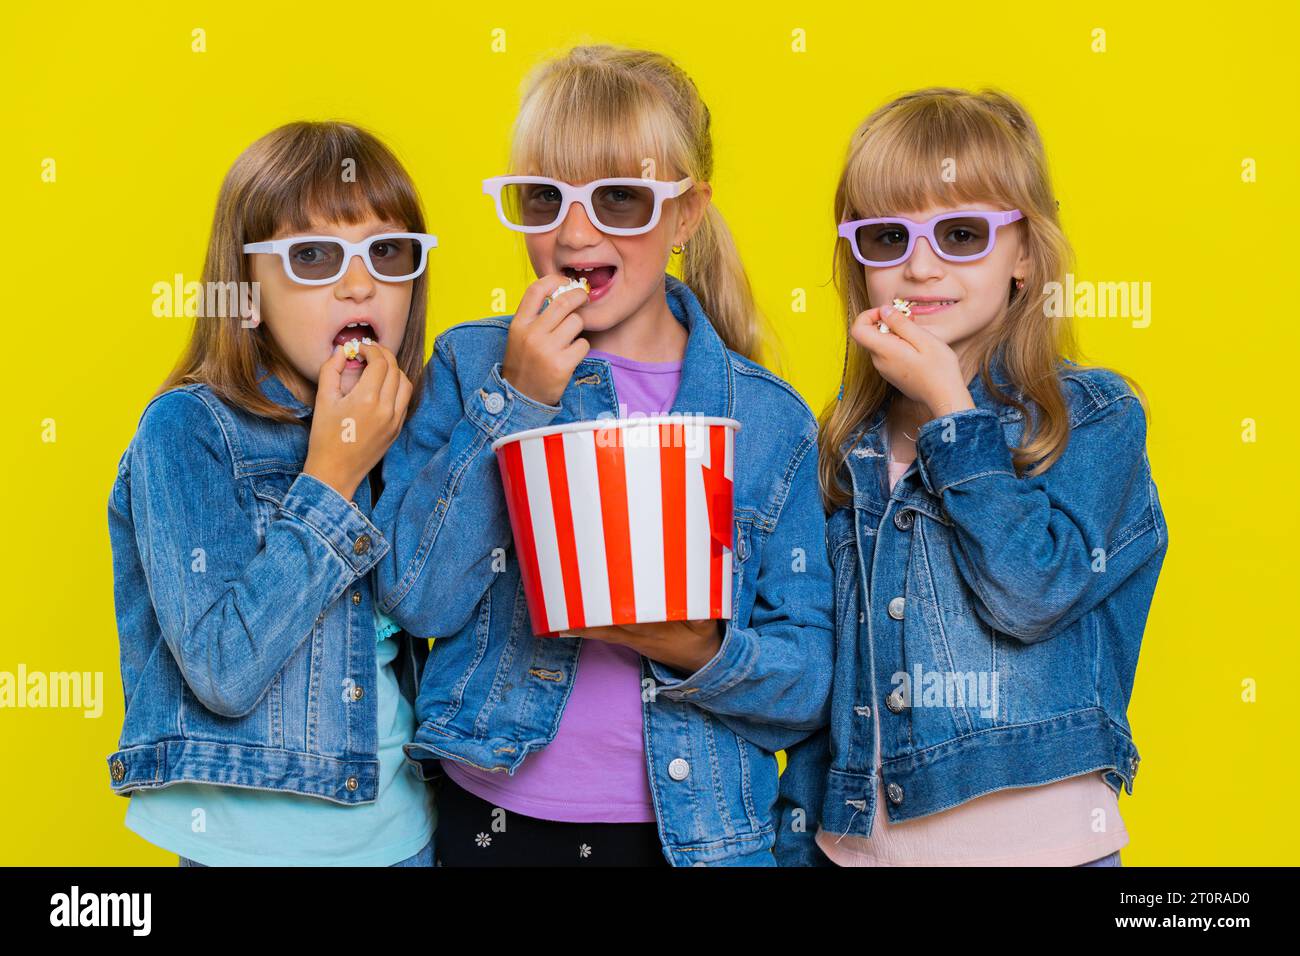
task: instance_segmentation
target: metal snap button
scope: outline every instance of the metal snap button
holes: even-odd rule
[[[897,714],[902,712],[906,707],[903,689],[900,685],[894,689],[886,698],[886,706],[892,713]]]
[[[685,779],[689,776],[690,768],[688,761],[681,758],[675,758],[669,763],[668,770],[670,777],[674,780],[680,781]]]
[[[345,787],[350,791],[355,791],[359,788],[359,783],[356,777],[353,776],[346,779]]]
[[[355,555],[364,555],[370,550],[371,540],[368,535],[362,534],[355,541],[353,550]]]
[[[352,693],[353,701],[360,701],[364,695],[364,689],[360,684],[354,686]]]
[[[886,786],[886,794],[891,803],[897,806],[903,802],[904,793],[902,787],[895,783],[891,782]]]
[[[352,602],[354,605],[358,605],[362,602],[362,597],[359,591],[354,591],[352,594]]]
[[[115,782],[119,782],[124,779],[126,770],[124,762],[120,758],[116,758],[111,762],[110,769],[111,777]]]
[[[896,620],[900,620],[904,619],[905,597],[899,596],[891,600],[887,607],[888,613],[890,617]]]
[[[903,531],[909,530],[913,524],[913,514],[911,510],[900,510],[895,512],[893,520],[896,528]]]
[[[490,392],[485,396],[484,401],[485,406],[488,411],[493,414],[499,413],[503,408],[505,403],[502,395],[498,392]]]

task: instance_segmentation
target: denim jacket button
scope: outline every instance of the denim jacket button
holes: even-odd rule
[[[364,688],[358,684],[353,687],[352,694],[352,698],[355,702],[361,700],[364,695]]]
[[[354,605],[358,605],[362,602],[362,597],[360,591],[353,591],[351,600]]]
[[[689,776],[690,768],[688,761],[681,758],[675,758],[669,763],[668,770],[670,777],[674,780],[680,781],[685,779]]]
[[[484,399],[484,404],[489,413],[496,414],[500,412],[504,407],[504,397],[498,392],[489,392]]]
[[[913,513],[909,510],[900,510],[895,512],[893,520],[896,528],[902,531],[907,531],[912,527],[913,521]]]
[[[896,806],[902,804],[904,795],[902,788],[896,783],[890,782],[886,788],[886,794],[891,803]]]
[[[126,769],[123,761],[119,758],[115,758],[111,763],[110,768],[111,777],[116,782],[121,782],[124,778]]]
[[[356,791],[359,786],[359,782],[355,776],[350,776],[345,783],[346,789],[350,791]]]
[[[905,708],[903,688],[900,686],[894,689],[886,698],[886,707],[892,713],[897,714],[902,712]]]
[[[355,541],[353,550],[355,555],[365,555],[370,550],[371,540],[368,535],[362,534]]]
[[[905,598],[899,595],[890,601],[887,608],[889,616],[896,620],[901,620],[904,618]]]

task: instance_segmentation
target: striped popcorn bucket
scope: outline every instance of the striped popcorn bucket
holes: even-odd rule
[[[515,546],[534,634],[551,637],[571,629],[606,625],[731,617],[734,436],[741,423],[729,418],[671,415],[570,423],[529,430],[498,439],[491,445],[498,458]]]

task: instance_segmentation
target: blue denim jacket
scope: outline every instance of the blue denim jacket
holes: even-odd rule
[[[970,387],[976,407],[925,423],[917,433],[917,458],[890,491],[887,478],[888,438],[883,409],[843,447],[854,503],[831,514],[827,531],[835,579],[836,660],[830,724],[792,751],[782,779],[777,857],[783,865],[828,864],[813,841],[818,825],[832,833],[869,836],[878,811],[894,823],[932,814],[998,789],[1038,785],[1100,769],[1113,790],[1131,789],[1139,760],[1126,714],[1145,622],[1169,538],[1145,449],[1146,425],[1140,401],[1116,373],[1066,363],[1059,369],[1072,427],[1067,449],[1043,475],[1016,478],[1009,446],[1019,442],[1025,422],[1018,409],[995,403],[977,375]],[[883,766],[875,765],[873,721],[878,722]],[[994,360],[993,379],[1007,392],[1004,364]],[[888,807],[876,807],[879,775],[883,777]]]
[[[306,424],[274,422],[227,405],[207,386],[195,384],[170,390],[149,402],[120,464],[108,506],[125,711],[118,750],[107,757],[112,789],[120,795],[186,781],[296,792],[348,805],[374,801],[378,775],[376,694],[367,692],[377,668],[371,569],[390,546],[370,519],[370,482],[362,481],[352,503],[303,470],[309,433]],[[428,641],[407,639],[393,664],[403,693],[412,701]],[[276,377],[262,378],[262,392],[304,420],[312,413]]]
[[[689,287],[668,275],[667,303],[689,334],[674,411],[736,418],[743,424],[735,439],[733,613],[716,656],[689,676],[643,658],[643,715],[650,787],[666,858],[675,865],[710,864],[772,865],[778,770],[774,754],[826,722],[832,659],[831,582],[817,475],[816,421],[794,388],[763,368],[727,350]],[[580,362],[558,405],[541,405],[514,389],[500,374],[511,316],[457,324],[438,337],[424,380],[424,397],[385,459],[386,486],[374,518],[392,545],[377,567],[381,609],[416,635],[437,635],[417,699],[418,732],[406,751],[431,779],[441,758],[509,774],[555,737],[584,642],[574,637],[534,638],[517,565],[510,550],[512,536],[492,441],[503,435],[548,425],[617,415],[610,363],[593,357]]]

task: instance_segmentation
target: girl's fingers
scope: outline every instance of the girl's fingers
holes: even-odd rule
[[[852,337],[863,347],[871,351],[876,351],[883,336],[879,329],[882,321],[881,315],[882,309],[877,307],[863,311],[856,318],[850,330]]]
[[[319,372],[317,386],[317,399],[324,397],[334,400],[339,399],[341,391],[340,380],[346,361],[342,346],[335,346],[334,350],[326,361],[322,365]]]
[[[557,298],[553,298],[545,311],[538,317],[542,328],[548,333],[554,333],[559,326],[576,310],[587,302],[589,296],[580,288],[565,291]]]
[[[515,316],[515,320],[527,324],[536,319],[540,312],[543,302],[555,288],[567,281],[567,277],[560,274],[549,274],[541,277],[529,286],[521,300],[520,304]]]
[[[579,339],[584,327],[584,321],[580,316],[570,313],[547,334],[557,341],[560,347],[567,347]]]
[[[363,396],[378,397],[384,381],[389,372],[389,365],[381,348],[373,343],[360,345],[360,353],[367,360],[358,381],[348,396],[354,395],[359,398]]]
[[[575,368],[578,362],[582,360],[590,349],[590,343],[587,339],[577,335],[565,348],[561,350],[561,354],[572,360]]]
[[[891,332],[918,351],[922,350],[925,341],[923,337],[926,333],[908,316],[902,312],[887,307],[882,312],[882,320],[890,328]]]

